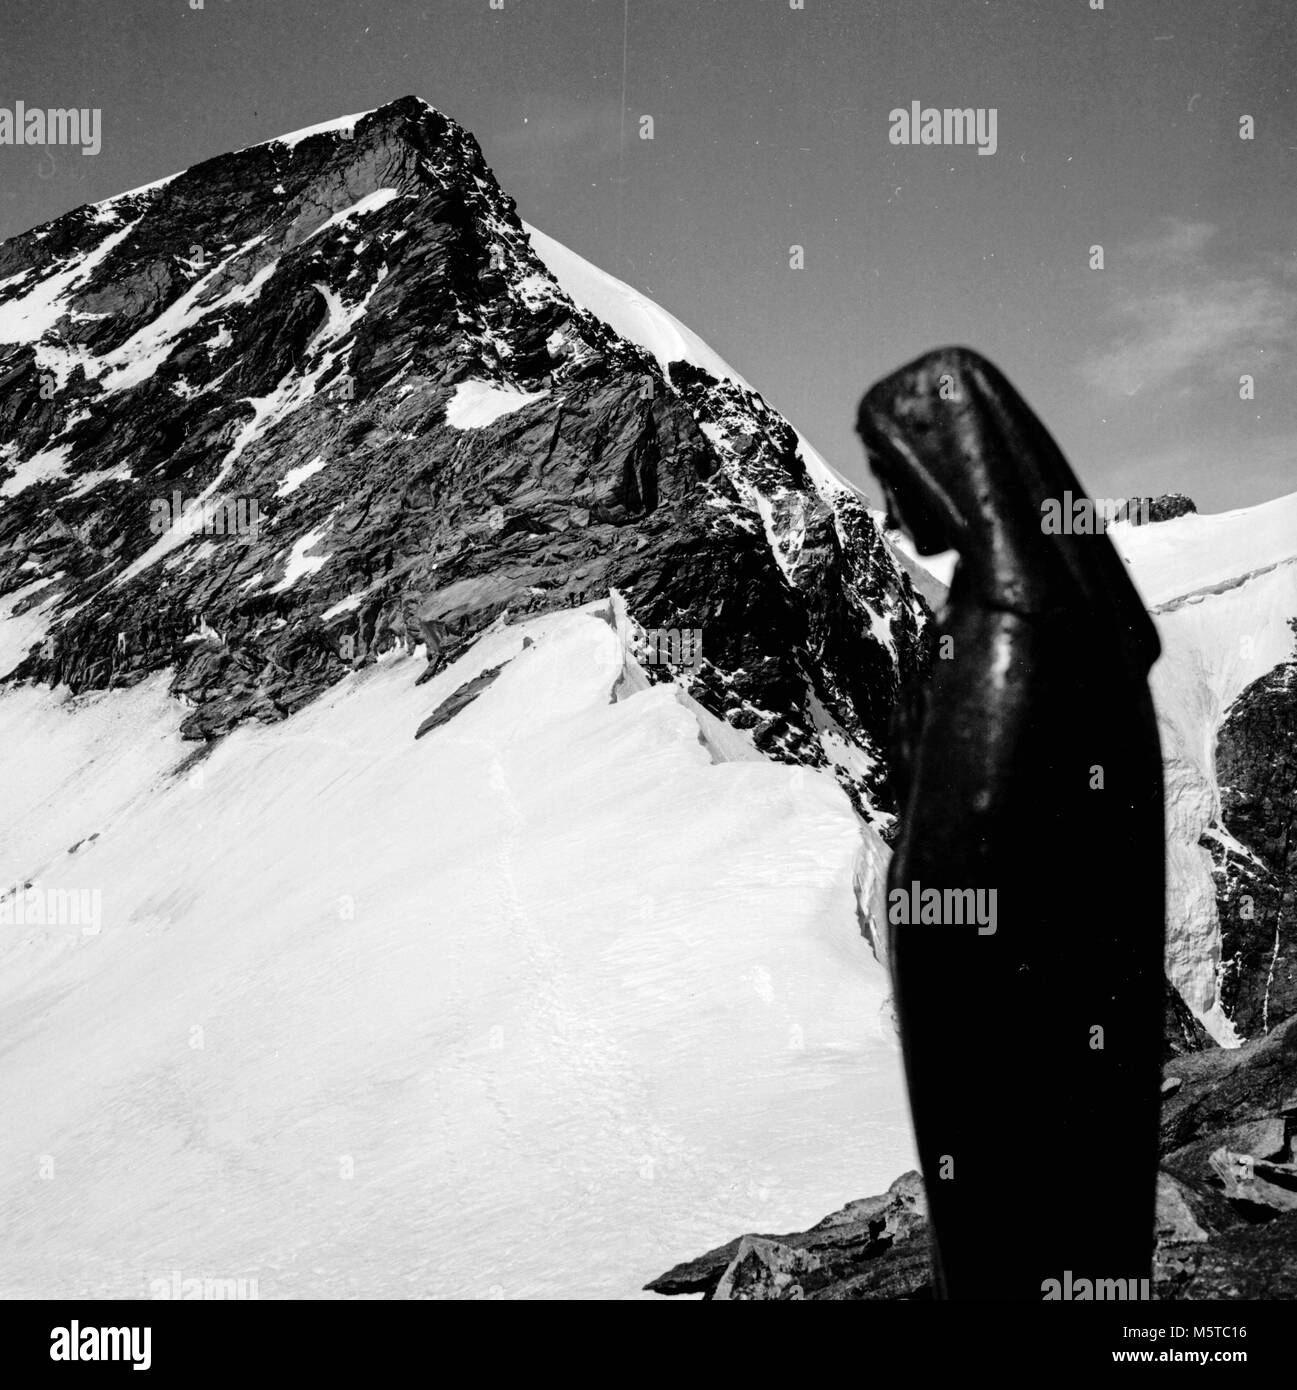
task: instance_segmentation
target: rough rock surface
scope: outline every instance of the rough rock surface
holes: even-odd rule
[[[1144,499],[1132,499],[1132,510],[1131,519],[1133,524],[1143,524],[1141,513],[1135,510],[1137,503],[1147,501],[1148,505],[1148,524],[1150,524],[1197,512],[1196,504],[1184,494],[1172,493]]]
[[[1221,797],[1220,824],[1202,842],[1212,855],[1221,933],[1221,999],[1240,1036],[1254,1038],[1297,1013],[1297,663],[1288,661],[1250,685],[1229,709],[1217,735],[1216,765]]]
[[[414,736],[416,740],[447,723],[477,698],[496,680],[504,666],[500,665],[489,668],[451,693],[418,727]]]
[[[1164,992],[1163,1061],[1187,1052],[1197,1051],[1213,1045],[1203,1025],[1193,1014],[1173,984],[1167,978]]]
[[[1236,1051],[1216,1048],[1178,1056],[1168,1065],[1161,1132],[1162,1166],[1158,1186],[1154,1296],[1163,1299],[1292,1299],[1297,1293],[1297,1032],[1297,1017]],[[661,1294],[699,1294],[706,1298],[931,1299],[926,1205],[920,1175],[910,1171],[893,1183],[887,1194],[851,1204],[804,1233],[740,1238],[667,1272],[645,1287]],[[1066,1218],[1042,1211],[1041,1220]],[[1060,1212],[1065,1212],[1066,1194],[1060,1194]]]
[[[703,659],[685,670],[655,667],[774,758],[833,768],[860,811],[887,828],[886,724],[901,680],[924,667],[927,609],[857,495],[809,473],[794,431],[754,393],[681,361],[669,370],[572,302],[549,273],[470,135],[417,98],[403,98],[354,121],[219,157],[146,189],[77,210],[0,246],[0,591],[39,611],[46,632],[7,679],[65,683],[75,691],[131,683],[170,667],[173,693],[191,703],[185,734],[209,741],[246,719],[279,720],[395,642],[411,647],[434,632],[448,657],[495,621],[582,603],[619,589],[644,628],[701,630]]]
[[[921,1176],[913,1170],[900,1176],[884,1195],[857,1201],[825,1218],[809,1231],[784,1235],[744,1236],[664,1274],[646,1287],[661,1294],[703,1293],[706,1297],[725,1297],[733,1299],[834,1297],[830,1290],[847,1281],[865,1281],[869,1288],[889,1290],[869,1295],[877,1297],[911,1297],[929,1279],[926,1250],[927,1210]],[[889,1264],[885,1273],[882,1258],[905,1245],[922,1251],[922,1270],[915,1269],[907,1258],[904,1276]]]

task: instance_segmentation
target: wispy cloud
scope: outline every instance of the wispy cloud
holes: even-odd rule
[[[1254,354],[1264,351],[1268,365],[1297,343],[1297,292],[1278,257],[1256,258],[1246,264],[1234,264],[1226,257],[1212,255],[1218,232],[1212,225],[1171,219],[1156,236],[1116,250],[1119,258],[1138,268],[1139,289],[1130,289],[1132,275],[1113,276],[1119,295],[1112,307],[1114,341],[1084,358],[1081,371],[1090,384],[1115,397],[1131,397],[1171,386],[1185,386],[1195,375],[1234,376],[1254,365]]]
[[[1164,266],[1192,264],[1200,260],[1209,242],[1216,236],[1217,228],[1211,223],[1185,221],[1177,218],[1169,218],[1160,233],[1129,245],[1122,252],[1123,256]]]

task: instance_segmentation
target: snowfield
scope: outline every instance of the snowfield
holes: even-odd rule
[[[505,415],[516,411],[547,396],[547,391],[528,393],[515,388],[475,379],[459,382],[446,406],[445,423],[460,430],[485,427]]]
[[[634,1297],[648,1277],[739,1230],[795,1230],[853,1197],[882,1189],[914,1161],[895,1041],[882,1015],[887,981],[858,931],[853,877],[882,864],[831,776],[764,762],[745,746],[732,761],[675,686],[648,686],[604,604],[498,629],[423,688],[413,684],[423,661],[394,655],[351,677],[284,724],[241,728],[200,758],[175,733],[184,710],[164,694],[165,679],[71,701],[63,690],[18,689],[0,695],[7,784],[0,830],[7,879],[101,895],[99,932],[72,923],[0,925],[1,1293],[4,1297],[145,1296],[154,1278],[257,1278],[261,1297]],[[417,725],[460,684],[505,663],[478,701],[416,742]]]

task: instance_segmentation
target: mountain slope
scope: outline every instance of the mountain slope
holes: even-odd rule
[[[0,1102],[11,1119],[0,1138],[0,1291],[9,1296],[140,1296],[171,1276],[258,1279],[262,1296],[633,1296],[670,1251],[739,1225],[801,1222],[843,1189],[913,1161],[883,974],[860,930],[880,885],[889,819],[884,733],[896,687],[920,667],[926,608],[859,498],[819,465],[788,424],[691,337],[668,365],[579,306],[550,275],[468,135],[420,101],[408,100],[223,157],[0,245],[0,734],[11,791],[0,813]],[[702,660],[655,641],[655,629],[702,631]]]
[[[5,811],[4,841],[43,865],[35,890],[94,888],[103,906],[97,932],[69,922],[4,926],[0,982],[3,1211],[0,1290],[11,1296],[146,1296],[151,1281],[172,1276],[258,1278],[261,1296],[631,1296],[673,1250],[745,1223],[803,1221],[828,1199],[912,1162],[896,1049],[880,1016],[887,982],[855,925],[860,826],[829,774],[708,753],[709,726],[671,684],[650,684],[606,605],[500,627],[425,686],[414,684],[421,663],[399,651],[347,678],[286,723],[241,726],[190,766],[164,677],[75,699],[28,687],[0,699],[7,747],[25,749]],[[415,743],[413,729],[457,688],[497,665],[501,672],[471,705]]]

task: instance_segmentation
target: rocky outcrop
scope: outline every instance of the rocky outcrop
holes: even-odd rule
[[[829,1216],[808,1231],[785,1235],[745,1236],[667,1272],[645,1287],[660,1294],[701,1294],[709,1298],[749,1299],[766,1298],[812,1298],[833,1296],[828,1291],[847,1283],[874,1291],[851,1296],[917,1297],[928,1281],[926,1243],[927,1209],[921,1176],[912,1170],[898,1178],[884,1195],[855,1202]],[[908,1257],[922,1251],[921,1269]]]
[[[1159,1298],[1193,1301],[1248,1300],[1292,1301],[1297,1298],[1297,1215],[1291,1215],[1260,1225],[1236,1225],[1221,1233],[1210,1243],[1183,1260],[1166,1259],[1156,1286]]]
[[[1297,663],[1289,661],[1251,684],[1229,709],[1217,735],[1216,768],[1220,789],[1220,822],[1202,842],[1212,855],[1221,935],[1221,1000],[1241,1037],[1256,1037],[1297,1013]]]
[[[1129,499],[1122,518],[1130,521],[1132,525],[1150,524],[1173,519],[1184,515],[1197,513],[1196,503],[1183,494],[1173,493],[1152,497]]]
[[[1265,1037],[1235,1050],[1216,1048],[1176,1057],[1167,1069],[1161,1130],[1162,1165],[1157,1192],[1157,1243],[1153,1287],[1157,1299],[1292,1299],[1297,1293],[1297,1019],[1292,1018]],[[645,1287],[660,1294],[701,1294],[704,1298],[923,1299],[932,1297],[926,1206],[921,1177],[912,1171],[899,1178],[885,1195],[852,1203],[808,1231],[775,1236],[744,1236],[667,1272]],[[1060,1193],[1059,1213],[1041,1212],[1041,1220],[1065,1219],[1066,1193]]]
[[[1182,494],[1172,493],[1150,498],[1149,522],[1161,522],[1197,512],[1196,504],[1188,497]]]
[[[541,261],[470,134],[419,100],[406,97],[354,121],[215,158],[151,188],[79,209],[0,248],[0,596],[16,590],[45,617],[47,630],[8,679],[62,683],[76,691],[131,684],[170,668],[173,692],[191,705],[185,735],[210,741],[246,719],[279,720],[394,644],[415,645],[433,630],[447,659],[495,621],[585,603],[617,588],[643,628],[701,631],[702,660],[653,665],[650,678],[680,680],[697,701],[777,759],[832,768],[863,814],[885,829],[890,805],[885,732],[899,682],[922,669],[927,609],[856,495],[809,476],[794,431],[753,392],[680,361],[669,369],[568,299]]]
[[[420,723],[414,735],[416,740],[446,724],[490,687],[503,669],[503,664],[487,669],[457,689]]]
[[[1210,1177],[1206,1165],[1211,1152],[1229,1139],[1233,1129],[1290,1115],[1291,1102],[1297,1097],[1297,1019],[1287,1021],[1265,1036],[1236,1049],[1215,1048],[1178,1058],[1165,1069],[1168,1076],[1177,1078],[1181,1084],[1164,1101],[1161,1129],[1161,1147],[1166,1168],[1194,1181]]]
[[[1208,1240],[1195,1243],[1171,1243],[1159,1249],[1159,1292],[1165,1298],[1292,1298],[1297,1291],[1297,1220],[1291,1200],[1297,1183],[1297,1016],[1278,1025],[1268,1034],[1237,1049],[1214,1049],[1178,1058],[1166,1068],[1180,1083],[1164,1100],[1161,1135],[1163,1169],[1204,1204]]]

